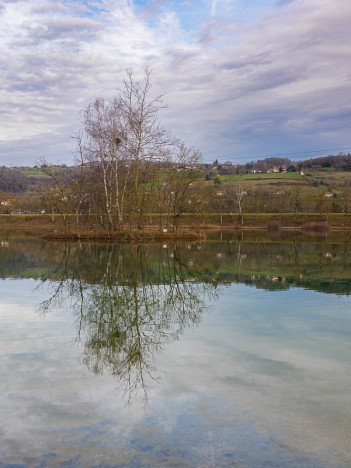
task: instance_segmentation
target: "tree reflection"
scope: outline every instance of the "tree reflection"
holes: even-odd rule
[[[160,246],[152,249],[141,246],[103,246],[84,244],[67,244],[64,249],[61,260],[52,276],[50,297],[40,305],[43,313],[61,305],[64,300],[69,299],[77,316],[77,340],[83,347],[82,360],[89,370],[99,375],[107,372],[115,376],[120,383],[128,400],[141,391],[146,403],[148,396],[148,382],[158,378],[155,362],[156,356],[168,344],[177,339],[186,329],[199,323],[209,298],[217,293],[213,285],[201,282],[193,269],[189,270],[181,258],[181,254],[177,246]]]

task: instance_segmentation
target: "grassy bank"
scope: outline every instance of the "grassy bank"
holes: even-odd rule
[[[18,228],[34,235],[52,239],[102,239],[115,239],[123,241],[162,240],[164,239],[195,240],[203,236],[202,232],[217,230],[265,230],[273,232],[283,230],[311,231],[322,232],[331,230],[338,231],[351,231],[351,215],[335,213],[327,215],[323,215],[315,213],[300,213],[296,214],[290,213],[283,214],[267,213],[243,214],[243,225],[237,214],[226,214],[210,213],[208,214],[195,214],[182,216],[179,229],[175,232],[170,224],[165,228],[160,229],[157,223],[160,220],[158,216],[150,216],[148,225],[141,229],[131,227],[122,231],[118,231],[107,233],[102,230],[93,230],[84,224],[84,218],[82,222],[79,237],[75,228],[74,217],[70,219],[70,228],[64,225],[62,217],[42,214],[38,215],[26,215],[22,214],[10,215],[0,215],[0,229],[9,228]]]

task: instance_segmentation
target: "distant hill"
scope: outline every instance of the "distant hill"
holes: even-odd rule
[[[306,160],[298,164],[302,164],[305,167],[309,169],[328,168],[332,168],[338,171],[351,171],[351,155],[350,153],[346,155],[329,156],[319,157],[311,159]]]
[[[3,166],[0,169],[0,192],[15,194],[20,194],[25,193],[36,192],[39,187],[47,186],[53,183],[52,178],[45,172],[45,168],[37,167],[18,167],[10,168]],[[66,180],[68,184],[70,176],[77,170],[73,167],[68,167],[65,165],[60,166],[52,166],[56,173],[59,173],[63,181]]]
[[[202,166],[209,178],[213,178],[218,174],[222,175],[241,174],[256,172],[286,171],[290,172],[299,171],[303,169],[315,171],[319,171],[332,170],[340,172],[351,172],[351,153],[344,155],[331,155],[313,158],[302,161],[294,161],[287,158],[271,157],[243,164],[232,164],[229,162],[221,163],[217,160],[212,164],[203,164]],[[52,184],[52,180],[47,174],[44,167],[18,167],[10,168],[3,166],[0,169],[0,192],[16,194],[35,192],[39,187]],[[60,175],[61,182],[69,184],[76,171],[76,167],[71,167],[64,165],[51,167],[56,173]]]
[[[316,170],[314,171],[330,169],[340,172],[347,171],[351,171],[351,155],[350,153],[346,155],[334,155],[322,156],[301,161],[294,161],[285,157],[268,157],[264,159],[249,162],[241,164],[234,164],[229,161],[222,163],[215,160],[213,164],[203,164],[204,168],[207,172],[209,177],[214,177],[217,173],[221,175],[242,174],[253,172],[263,172],[261,173],[284,171],[291,172],[304,170]]]
[[[29,186],[32,182],[31,178],[24,175],[17,169],[8,168],[4,167],[0,167],[0,190],[4,192],[15,193],[19,193],[27,191]]]

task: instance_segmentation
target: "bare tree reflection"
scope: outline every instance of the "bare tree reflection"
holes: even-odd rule
[[[83,347],[82,358],[84,364],[95,374],[109,373],[115,376],[123,388],[125,397],[129,400],[141,391],[146,403],[148,396],[148,382],[159,379],[155,362],[156,356],[171,342],[178,339],[185,330],[198,324],[207,305],[208,299],[216,293],[215,289],[211,284],[200,282],[198,276],[193,269],[189,270],[181,258],[181,254],[177,246],[161,246],[152,249],[141,246],[103,246],[84,244],[69,244],[64,247],[61,261],[53,275],[50,285],[50,297],[41,304],[41,311],[45,313],[52,309],[61,305],[64,300],[69,300],[77,316],[77,339]]]
[[[43,282],[48,299],[40,305],[43,313],[61,306],[64,300],[69,302],[77,317],[77,341],[82,348],[82,362],[95,374],[109,373],[114,375],[123,387],[127,398],[141,394],[147,399],[149,383],[159,377],[155,364],[157,355],[171,342],[178,339],[185,330],[198,324],[211,296],[218,293],[218,286],[234,283],[243,283],[249,286],[272,290],[283,290],[292,287],[302,287],[326,293],[341,294],[351,294],[350,260],[347,247],[342,244],[289,242],[285,243],[265,242],[248,242],[241,237],[229,242],[193,244],[173,246],[127,246],[83,243],[55,244],[52,249],[45,248],[45,278]]]

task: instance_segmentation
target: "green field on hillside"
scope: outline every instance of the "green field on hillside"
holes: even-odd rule
[[[220,180],[224,183],[238,182],[245,181],[252,181],[256,182],[272,180],[273,181],[286,181],[300,179],[304,178],[297,172],[289,172],[287,173],[267,173],[245,174],[223,175],[219,176]]]
[[[22,173],[24,176],[31,177],[49,177],[40,169],[42,168],[19,168],[18,171]]]

